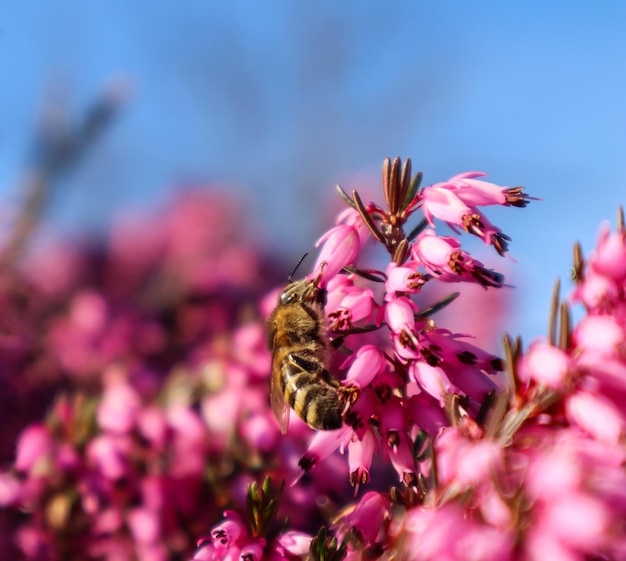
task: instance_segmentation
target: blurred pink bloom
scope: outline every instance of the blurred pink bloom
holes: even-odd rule
[[[286,553],[291,555],[302,556],[308,553],[312,536],[303,532],[295,531],[289,531],[282,534],[277,538],[276,543],[277,547],[282,548]]]
[[[44,462],[51,460],[50,455],[53,449],[53,439],[47,427],[40,424],[36,424],[28,427],[23,431],[18,440],[15,460],[14,465],[18,471],[32,471],[36,469],[45,469]]]
[[[355,209],[348,207],[338,215],[336,222],[338,224],[345,224],[353,227],[357,231],[359,238],[359,247],[363,248],[368,241],[371,240],[371,234],[359,213]]]
[[[619,294],[619,288],[617,284],[609,278],[598,273],[591,269],[587,274],[583,282],[577,285],[572,296],[572,300],[576,302],[580,301],[590,310],[602,312],[607,312],[611,310],[612,306]]]
[[[0,507],[7,507],[16,504],[20,497],[21,486],[19,481],[13,474],[0,472]]]
[[[591,257],[589,265],[593,271],[607,277],[619,285],[624,283],[626,279],[626,233],[622,231],[611,233],[607,226],[601,230],[595,253]]]
[[[537,384],[558,390],[563,389],[569,381],[568,379],[572,365],[570,358],[560,349],[542,341],[536,341],[531,344],[528,350],[525,354],[520,365],[519,372],[521,379],[528,382],[533,381]]]
[[[587,391],[577,391],[566,400],[566,411],[569,420],[588,432],[596,438],[617,444],[624,433],[626,426],[626,419],[624,409],[620,410],[610,399],[600,394]]]
[[[376,492],[367,492],[360,500],[352,511],[347,515],[341,519],[338,532],[337,532],[339,539],[343,539],[345,533],[349,530],[354,531],[364,543],[365,547],[369,547],[379,542],[383,542],[386,534],[385,527],[391,517],[391,506],[388,499],[380,493]]]
[[[158,514],[157,512],[145,507],[138,507],[131,510],[127,515],[128,523],[132,534],[135,541],[141,544],[152,544],[157,542],[161,536],[161,527]]]
[[[140,396],[125,380],[114,377],[105,386],[102,399],[98,407],[97,416],[97,422],[103,430],[118,433],[125,433],[129,431],[134,427],[142,405]]]
[[[103,434],[94,438],[88,445],[87,450],[87,458],[105,479],[115,480],[119,480],[125,477],[129,472],[129,465],[128,454],[132,446],[129,441],[121,437],[115,437]]]
[[[231,510],[224,511],[224,520],[211,529],[210,533],[214,546],[219,549],[227,548],[234,544],[243,536],[245,536],[246,530],[242,522],[240,515],[236,512]]]
[[[467,517],[463,509],[455,504],[446,504],[438,509],[419,507],[410,510],[401,528],[403,537],[407,540],[401,545],[404,555],[416,561],[428,561],[437,559],[449,561],[486,561],[493,560],[504,561],[513,560],[514,542],[514,534],[505,532]]]
[[[625,336],[624,327],[619,325],[617,321],[613,316],[605,315],[591,315],[583,318],[576,327],[573,335],[577,345],[586,352],[593,351],[608,359],[617,354],[623,355],[625,343]]]

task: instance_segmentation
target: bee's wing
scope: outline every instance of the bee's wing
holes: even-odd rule
[[[281,366],[278,362],[279,359],[275,350],[275,337],[274,335],[270,388],[270,397],[271,407],[277,421],[282,434],[287,432],[289,421],[289,405],[286,403],[283,392],[281,390],[280,378],[282,375]]]

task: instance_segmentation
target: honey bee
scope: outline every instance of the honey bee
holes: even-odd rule
[[[292,282],[285,287],[279,296],[278,303],[268,320],[268,344],[272,351],[271,384],[271,406],[283,434],[287,431],[289,416],[289,405],[311,428],[319,430],[331,430],[340,428],[346,404],[345,397],[351,390],[342,386],[326,368],[330,345],[326,331],[324,309],[325,291],[318,286],[319,278],[315,280],[303,280]]]

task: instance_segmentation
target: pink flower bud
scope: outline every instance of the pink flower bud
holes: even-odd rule
[[[324,287],[328,281],[340,272],[343,267],[353,263],[358,253],[359,247],[359,236],[356,230],[351,226],[342,224],[332,228],[317,241],[316,246],[322,246],[312,273],[308,278],[316,278],[321,271],[320,287]]]

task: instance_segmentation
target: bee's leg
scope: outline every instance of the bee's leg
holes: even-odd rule
[[[354,386],[351,387],[341,386],[338,389],[339,402],[344,403],[343,414],[347,413],[351,406],[355,403],[359,396],[360,392],[359,388]]]

